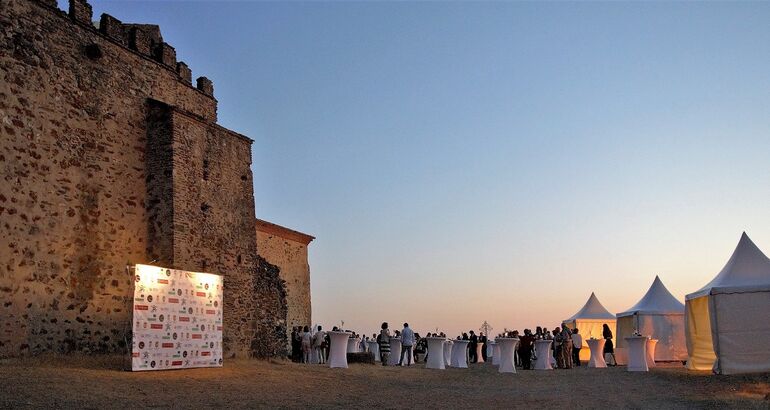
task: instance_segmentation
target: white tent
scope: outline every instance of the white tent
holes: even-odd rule
[[[583,340],[583,347],[580,352],[580,360],[588,360],[590,357],[590,352],[587,344],[588,338],[592,338],[603,339],[603,324],[607,324],[611,329],[615,329],[616,319],[599,301],[593,292],[586,303],[575,315],[564,321],[567,326],[572,329],[578,328]]]
[[[709,370],[722,374],[732,374],[770,371],[770,320],[770,259],[762,253],[744,232],[733,254],[725,266],[714,279],[701,289],[686,296],[686,311],[685,318],[687,347],[689,358],[687,365],[688,369]]]
[[[620,362],[621,350],[626,348],[625,337],[632,336],[634,330],[638,330],[641,334],[658,340],[655,350],[655,359],[661,361],[683,361],[687,359],[687,355],[684,325],[684,316],[685,306],[669,292],[658,276],[656,276],[651,286],[645,295],[631,308],[624,312],[617,314],[617,331],[615,335],[617,339],[618,358]]]

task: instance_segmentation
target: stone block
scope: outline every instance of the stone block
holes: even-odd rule
[[[129,47],[147,56],[154,56],[154,51],[158,45],[163,42],[159,26],[155,25],[141,24],[127,24],[123,25],[129,34]]]
[[[113,39],[121,43],[125,43],[125,38],[124,27],[121,21],[105,13],[102,14],[100,19],[99,28],[100,32]]]
[[[165,65],[176,68],[176,53],[174,48],[167,43],[163,42],[156,45],[155,52],[155,59]]]
[[[92,25],[93,12],[92,7],[86,0],[69,0],[69,14],[70,18],[78,22],[85,24]]]
[[[192,74],[191,70],[187,65],[186,63],[182,62],[178,62],[177,65],[177,72],[183,81],[189,84],[193,83],[192,82]]]
[[[47,6],[51,7],[58,8],[58,4],[57,0],[37,0],[41,3]]]
[[[213,82],[206,77],[199,77],[196,81],[197,83],[196,88],[206,94],[213,97],[214,93]]]

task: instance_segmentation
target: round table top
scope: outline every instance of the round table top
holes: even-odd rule
[[[538,339],[540,340],[535,340],[535,343],[547,343],[549,344],[553,342],[553,340],[543,339]]]
[[[432,337],[426,337],[426,339],[431,340],[448,340],[444,337],[436,337],[430,336]]]
[[[627,340],[644,339],[651,339],[647,336],[630,336],[623,339]]]
[[[460,343],[470,343],[470,340],[454,339],[456,340],[452,340],[455,342]]]
[[[352,332],[338,331],[330,331],[327,333],[332,334],[338,335],[345,334],[349,336],[352,335]]]

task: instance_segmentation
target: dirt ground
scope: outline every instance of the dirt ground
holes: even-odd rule
[[[279,361],[227,360],[224,368],[131,373],[121,370],[122,359],[111,356],[81,357],[51,357],[0,360],[0,408],[113,408],[137,407],[176,408],[253,407],[288,408],[307,407],[450,408],[465,407],[502,408],[544,406],[559,408],[770,408],[770,374],[742,376],[715,376],[707,373],[689,372],[680,366],[657,367],[648,373],[629,373],[624,368],[556,370],[552,371],[520,371],[516,374],[499,374],[491,364],[477,364],[468,369],[428,370],[420,364],[407,368],[383,367],[378,365],[354,364],[348,369],[332,369],[319,365],[302,365]]]

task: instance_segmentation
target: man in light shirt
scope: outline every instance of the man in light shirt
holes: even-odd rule
[[[414,333],[407,323],[404,323],[404,327],[401,333],[402,347],[400,359],[398,365],[401,366],[403,362],[405,353],[408,358],[407,362],[407,366],[411,365],[412,361],[412,348],[414,344]]]
[[[580,351],[582,347],[583,340],[582,339],[582,335],[578,334],[579,329],[575,328],[573,331],[572,338],[573,348],[572,352],[573,356],[573,364],[576,366],[581,366],[579,355],[580,355]]]
[[[322,326],[319,325],[317,328],[317,331],[313,337],[313,346],[319,362],[321,364],[326,364],[326,359],[325,350],[323,346],[325,341],[326,333],[322,330]]]

